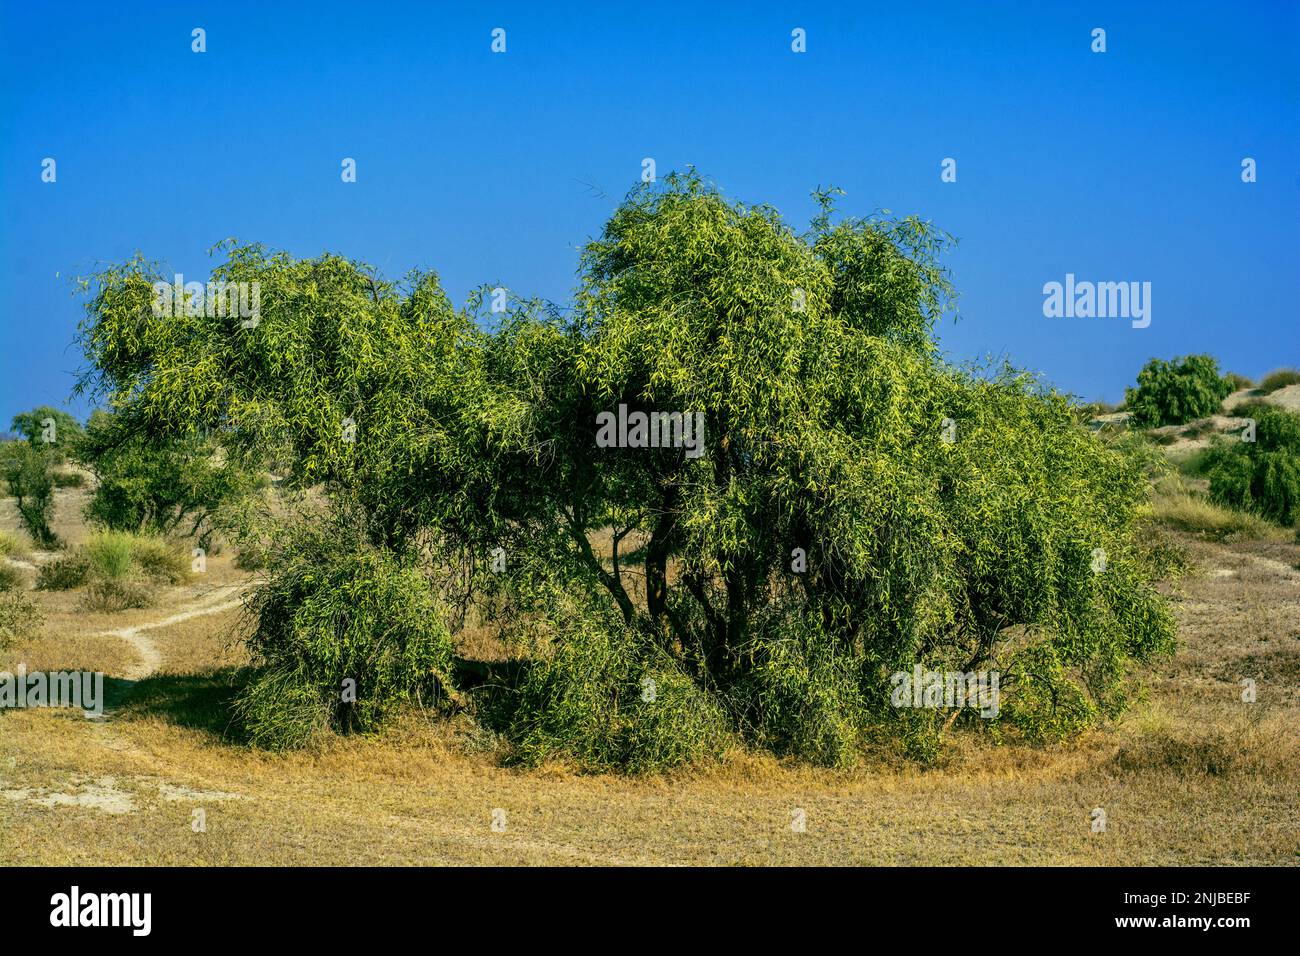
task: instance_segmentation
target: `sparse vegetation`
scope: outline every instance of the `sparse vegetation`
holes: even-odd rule
[[[24,584],[24,576],[20,568],[0,558],[0,592],[4,592],[21,590]]]
[[[0,588],[0,651],[6,650],[15,642],[31,635],[40,627],[43,617],[38,606],[21,593]]]
[[[1269,538],[1273,530],[1267,521],[1250,512],[1224,506],[1201,495],[1183,492],[1156,497],[1154,504],[1154,517],[1167,527],[1216,540],[1225,540],[1231,538]]]
[[[16,536],[0,529],[0,558],[11,558],[20,559],[24,557],[27,552],[23,542]]]
[[[90,561],[84,550],[76,550],[62,553],[39,566],[36,586],[37,590],[50,591],[64,591],[74,589],[84,585],[90,573]]]
[[[1283,368],[1271,372],[1262,379],[1259,385],[1259,391],[1264,394],[1270,394],[1282,388],[1300,383],[1300,370],[1289,368]]]
[[[90,536],[85,545],[69,550],[42,564],[38,570],[36,588],[43,591],[63,591],[86,587],[82,602],[89,610],[114,611],[149,606],[153,587],[162,584],[177,584],[187,579],[189,562],[185,553],[177,543],[153,536],[111,531],[99,531]]]

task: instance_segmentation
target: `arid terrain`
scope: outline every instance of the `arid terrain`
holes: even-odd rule
[[[1179,652],[1146,674],[1147,695],[1123,719],[1072,744],[1030,748],[956,735],[936,768],[882,761],[848,772],[824,771],[741,753],[713,769],[649,778],[580,775],[561,768],[519,771],[500,766],[497,741],[468,722],[410,720],[380,737],[336,738],[323,748],[282,756],[223,741],[230,673],[245,658],[238,642],[239,598],[254,576],[233,566],[229,552],[209,559],[206,572],[158,594],[151,608],[108,614],[83,611],[74,592],[31,592],[45,612],[44,630],[0,659],[3,669],[104,671],[109,705],[101,720],[68,710],[30,709],[0,713],[0,864],[737,864],[1298,864],[1300,857],[1300,552],[1290,532],[1215,541],[1167,530],[1187,551],[1196,569],[1170,586],[1180,626]],[[79,519],[85,490],[60,490],[56,531],[74,544],[87,534]],[[3,501],[0,528],[18,530],[11,499]],[[47,554],[34,550],[21,560],[29,577]],[[1242,702],[1244,678],[1256,681],[1257,701]],[[1092,832],[1093,809],[1106,812],[1106,832]]]

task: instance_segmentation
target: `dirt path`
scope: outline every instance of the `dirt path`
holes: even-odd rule
[[[95,635],[118,637],[130,643],[140,657],[140,664],[126,669],[121,676],[127,680],[138,681],[156,672],[162,663],[162,656],[156,644],[145,632],[171,626],[196,617],[220,613],[240,605],[240,600],[224,601],[220,600],[241,590],[238,585],[228,585],[207,593],[202,597],[220,603],[209,603],[174,614],[164,619],[121,629],[102,631]]]

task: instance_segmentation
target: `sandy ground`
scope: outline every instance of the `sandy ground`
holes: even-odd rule
[[[1177,655],[1146,674],[1148,693],[1123,720],[1060,747],[994,746],[979,737],[957,735],[938,768],[874,764],[843,774],[742,754],[716,768],[649,779],[505,769],[498,764],[498,741],[466,722],[409,719],[381,737],[341,739],[313,752],[271,756],[224,741],[229,669],[244,659],[237,635],[238,595],[250,580],[224,555],[210,559],[207,573],[159,595],[153,607],[111,615],[81,612],[75,594],[38,594],[48,620],[41,634],[0,657],[0,668],[103,670],[109,677],[110,710],[98,720],[65,709],[0,713],[0,864],[731,864],[1300,864],[1300,546],[1277,540],[1212,544],[1184,538],[1199,570],[1173,589],[1182,643]],[[84,534],[75,516],[78,493],[64,494],[58,530],[75,541]],[[0,527],[15,529],[12,501],[2,501]],[[1241,701],[1244,678],[1256,681],[1256,703]],[[1096,809],[1106,813],[1106,832],[1092,832]]]

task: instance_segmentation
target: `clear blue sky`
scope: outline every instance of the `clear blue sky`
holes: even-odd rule
[[[702,3],[466,4],[462,11],[434,3],[0,3],[0,429],[20,409],[66,400],[81,357],[70,344],[81,310],[68,279],[139,249],[195,279],[207,278],[209,246],[230,235],[309,256],[328,250],[371,262],[392,277],[418,265],[438,270],[455,301],[484,281],[563,302],[574,288],[577,251],[639,175],[642,157],[655,157],[660,174],[692,163],[736,199],[771,202],[800,225],[812,215],[811,188],[832,183],[847,190],[843,211],[918,213],[961,239],[949,262],[961,294],[962,321],[943,325],[942,344],[955,360],[1001,353],[1082,397],[1117,399],[1147,357],[1206,351],[1245,375],[1300,362],[1297,303],[1300,299],[1300,3],[741,3],[722,13]],[[1139,331],[1122,319],[1045,319],[1042,285],[1070,273],[1087,280],[1152,282],[1152,326]],[[340,182],[342,157],[358,160],[358,183]],[[808,53],[791,53],[790,30],[806,28]],[[1241,183],[1241,159],[1257,159],[1258,183]],[[492,28],[507,29],[507,53],[490,53]],[[940,182],[942,158],[957,159],[958,182]],[[1090,52],[1092,28],[1107,29],[1107,53]],[[192,28],[207,29],[207,53],[191,53]],[[57,159],[57,183],[41,183],[43,158]]]

